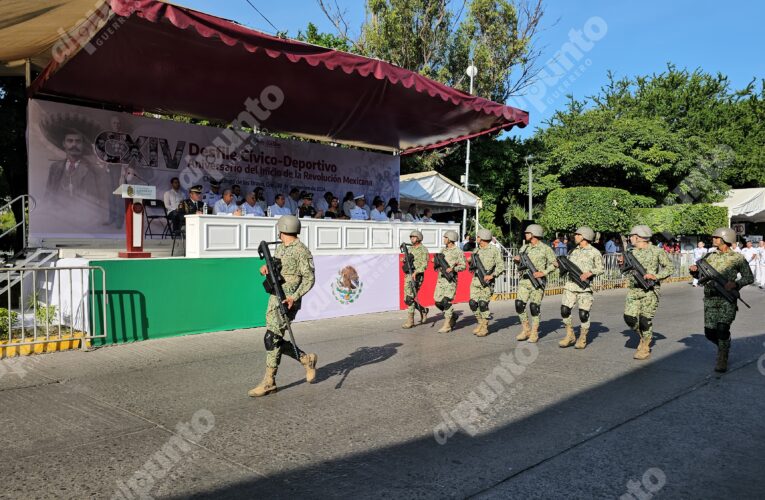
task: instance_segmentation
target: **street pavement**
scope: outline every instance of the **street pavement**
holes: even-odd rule
[[[90,352],[67,352],[0,362],[0,444],[4,482],[0,498],[466,498],[762,498],[765,491],[765,292],[750,286],[742,293],[753,309],[742,308],[734,325],[730,372],[721,376],[714,375],[715,347],[704,338],[701,289],[682,284],[664,285],[651,359],[641,362],[631,359],[638,339],[623,326],[624,289],[596,293],[590,345],[585,350],[561,349],[560,296],[546,297],[542,309],[541,341],[533,346],[513,340],[520,329],[512,301],[493,302],[492,334],[484,339],[470,335],[475,323],[464,304],[456,332],[437,334],[439,316],[412,330],[402,330],[403,311],[294,324],[295,334],[303,350],[318,352],[319,368],[315,384],[305,384],[303,367],[285,355],[277,379],[280,391],[263,399],[246,397],[264,373],[263,329],[229,331],[106,347]]]

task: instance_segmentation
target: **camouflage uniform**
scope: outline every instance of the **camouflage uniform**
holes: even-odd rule
[[[562,306],[569,308],[569,316],[563,318],[564,325],[569,326],[573,325],[570,313],[571,308],[572,310],[578,304],[580,319],[585,319],[581,324],[581,329],[588,332],[590,324],[589,314],[583,314],[584,312],[588,313],[591,309],[593,301],[593,291],[591,287],[583,289],[567,275],[562,298]],[[586,248],[578,247],[572,251],[569,257],[570,261],[578,267],[582,273],[592,273],[593,278],[604,273],[602,254],[590,244]]]
[[[640,335],[646,346],[650,346],[652,335],[652,322],[660,301],[660,281],[672,275],[674,271],[674,266],[664,250],[650,244],[645,248],[635,248],[631,251],[636,259],[644,268],[647,274],[654,274],[658,281],[652,290],[643,290],[638,284],[637,280],[631,274],[629,280],[629,288],[626,298],[624,313],[625,322]]]
[[[285,281],[282,286],[286,296],[294,298],[293,307],[287,311],[290,321],[294,319],[301,306],[301,298],[313,287],[315,280],[315,272],[312,254],[308,248],[297,239],[287,245],[281,244],[276,247],[273,258],[280,259],[281,265],[281,274]],[[269,299],[266,315],[266,322],[267,336],[271,333],[275,337],[273,342],[274,348],[267,351],[266,365],[270,368],[278,367],[282,352],[291,357],[295,356],[291,342],[282,339],[287,327],[278,310],[279,305],[278,298],[272,294]]]
[[[444,319],[448,321],[452,318],[454,310],[451,302],[455,296],[457,288],[457,282],[451,283],[439,273],[434,294],[434,300],[437,304],[445,298],[449,298],[449,304],[448,308],[444,309]],[[450,248],[444,247],[441,253],[443,254],[447,263],[455,273],[462,271],[466,269],[466,262],[464,254],[457,245]]]
[[[489,286],[483,286],[475,274],[471,282],[470,293],[470,306],[477,318],[484,319],[488,319],[489,315],[488,303],[491,299],[496,278],[503,274],[505,270],[504,261],[500,251],[496,246],[489,244],[485,248],[477,247],[473,254],[473,258],[478,257],[483,265],[487,273],[492,275],[494,279]],[[484,303],[484,307],[480,306]]]
[[[516,311],[518,312],[520,321],[525,324],[528,320],[527,311],[533,303],[535,309],[540,307],[544,292],[544,288],[536,289],[524,270],[523,277],[519,280],[516,304]],[[543,272],[546,276],[555,269],[556,258],[552,249],[547,245],[540,241],[535,245],[524,243],[520,250],[521,253],[526,252],[537,270]],[[532,314],[532,328],[538,328],[539,322],[539,315]]]
[[[415,274],[424,273],[427,267],[429,258],[429,250],[423,245],[421,244],[417,246],[409,246],[408,249],[414,259],[414,264]],[[408,304],[407,311],[410,314],[414,314],[416,308],[415,303],[417,291],[416,290],[410,274],[406,274],[405,279],[404,288],[405,302],[410,299],[412,304]]]
[[[729,302],[721,296],[715,289],[712,280],[704,285],[704,319],[705,333],[708,339],[722,348],[728,348],[730,344],[730,326],[736,317],[737,305]],[[736,282],[738,290],[753,283],[754,279],[750,266],[742,255],[733,251],[724,252],[710,252],[704,259],[728,281]],[[739,273],[741,277],[737,279]]]

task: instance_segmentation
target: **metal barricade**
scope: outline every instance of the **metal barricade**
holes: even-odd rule
[[[89,340],[107,337],[107,305],[106,272],[102,266],[74,266],[70,267],[25,267],[0,269],[0,285],[5,284],[0,295],[0,340],[4,341],[1,347],[24,346],[66,340],[80,340],[82,348],[86,348]],[[98,282],[100,290],[95,286]]]
[[[603,290],[627,287],[629,283],[629,278],[623,275],[620,270],[619,260],[621,253],[610,253],[602,255],[604,270],[603,274],[595,278],[592,285],[594,290]],[[511,249],[505,260],[506,272],[496,280],[494,293],[499,296],[517,292],[520,278],[518,267],[512,258],[518,253],[518,249]],[[693,264],[693,254],[689,253],[667,254],[674,266],[674,273],[669,277],[676,280],[691,279],[687,268]],[[545,290],[547,294],[561,293],[566,281],[557,270],[547,276],[547,285]]]

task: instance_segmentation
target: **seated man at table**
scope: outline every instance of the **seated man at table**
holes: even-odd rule
[[[384,207],[385,204],[382,199],[377,199],[372,210],[370,214],[370,220],[377,221],[387,221],[389,220],[385,212]]]
[[[298,214],[297,214],[299,218],[323,218],[323,212],[316,210],[312,205],[313,198],[313,194],[309,192],[302,192],[301,197],[302,203],[298,210]]]
[[[250,192],[246,194],[244,203],[240,207],[243,212],[242,215],[249,216],[255,216],[264,217],[265,213],[261,207],[257,202],[255,192]]]
[[[364,194],[354,197],[355,207],[350,210],[350,220],[369,220],[369,215],[365,208],[365,203]]]
[[[426,208],[423,213],[423,217],[422,217],[421,221],[426,223],[437,222],[432,217],[432,211],[430,208]]]
[[[222,198],[216,202],[213,208],[213,215],[241,215],[241,209],[237,205],[232,190],[227,188],[223,192]]]
[[[203,212],[204,203],[202,200],[203,194],[203,189],[202,185],[194,185],[189,190],[189,198],[181,202],[176,209],[173,211],[175,215],[173,219],[173,229],[174,233],[178,233],[185,224],[185,216],[189,214],[202,214]]]
[[[272,217],[280,217],[283,215],[294,215],[289,207],[286,203],[286,198],[283,194],[279,193],[275,195],[275,203],[269,207],[270,215]]]

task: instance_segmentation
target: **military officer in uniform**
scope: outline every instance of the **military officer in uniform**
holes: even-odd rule
[[[203,195],[202,201],[207,204],[210,211],[212,208],[223,196],[220,192],[220,181],[213,179],[210,182],[210,190]]]
[[[287,299],[283,302],[287,305],[289,321],[294,319],[301,306],[301,299],[315,284],[315,269],[311,252],[298,238],[301,227],[300,220],[294,215],[284,215],[276,222],[281,244],[277,246],[273,256],[281,261],[281,275],[284,281],[283,289]],[[295,349],[290,341],[283,338],[288,326],[278,312],[278,298],[274,295],[270,295],[266,313],[266,332],[264,338],[266,353],[266,373],[262,382],[247,393],[253,397],[265,396],[277,390],[275,379],[282,353],[295,358]],[[297,360],[306,369],[306,381],[311,384],[315,378],[317,357],[315,353],[306,353],[299,350]],[[267,266],[263,265],[259,271],[265,276],[268,272]]]
[[[535,288],[525,271],[519,282],[515,306],[523,329],[515,339],[519,341],[538,342],[538,334],[542,299],[544,295],[544,287],[539,289]],[[536,269],[535,277],[541,279],[555,270],[556,258],[552,248],[541,241],[544,231],[541,225],[531,223],[524,232],[525,241],[520,250],[521,253],[526,253]],[[522,260],[519,256],[515,256],[514,260],[517,264]],[[530,322],[526,311],[527,306],[531,317]]]
[[[194,185],[189,190],[189,198],[182,201],[174,212],[173,225],[176,232],[184,225],[185,216],[189,214],[202,214],[204,205],[202,198],[202,191],[203,187],[200,185]]]
[[[626,299],[624,313],[624,319],[627,325],[638,333],[640,337],[640,341],[633,358],[637,360],[644,360],[650,357],[650,345],[652,338],[652,323],[660,301],[660,281],[669,277],[674,271],[674,267],[665,251],[651,244],[650,240],[653,234],[650,228],[645,225],[637,225],[632,228],[629,235],[633,255],[646,271],[644,278],[648,280],[655,280],[656,284],[651,290],[644,290],[632,275],[629,280],[629,288]],[[622,256],[619,264],[623,262]]]
[[[471,270],[476,269],[474,259],[479,259],[488,274],[484,277],[487,285],[482,284],[475,274],[471,282],[469,306],[476,318],[478,324],[472,333],[477,336],[482,337],[488,335],[489,303],[492,297],[495,279],[504,273],[505,269],[504,261],[500,251],[496,246],[491,245],[492,235],[490,230],[484,228],[478,230],[476,234],[478,243],[476,248],[471,257]]]
[[[593,291],[591,287],[582,288],[568,276],[564,288],[561,306],[561,314],[566,331],[566,337],[558,343],[560,347],[565,348],[575,344],[575,349],[584,349],[587,344],[587,336],[590,325],[590,313],[593,301]],[[572,264],[576,265],[581,272],[580,278],[586,282],[603,273],[603,259],[601,253],[591,245],[595,235],[594,231],[585,225],[575,231],[574,239],[577,246],[568,256]],[[578,305],[579,310],[580,330],[578,340],[575,335],[571,316],[573,308]]]
[[[434,295],[435,306],[439,309],[444,312],[444,323],[437,333],[447,333],[452,330],[456,322],[456,317],[452,303],[457,289],[457,282],[451,282],[439,273]],[[449,267],[445,271],[448,273],[457,273],[466,269],[466,262],[464,254],[455,243],[459,238],[457,231],[449,230],[444,233],[443,241],[445,246],[441,251]]]
[[[729,302],[720,295],[715,289],[711,280],[704,285],[704,324],[705,336],[718,347],[717,360],[714,370],[721,373],[727,371],[728,358],[731,342],[730,335],[730,327],[736,316],[738,306]],[[712,246],[717,249],[705,255],[704,259],[727,280],[725,287],[728,291],[738,290],[753,283],[754,279],[749,265],[743,255],[732,251],[731,247],[736,241],[736,232],[729,228],[719,228],[713,232]],[[692,275],[696,278],[698,274],[698,265],[692,265],[689,269]]]
[[[420,324],[425,322],[429,309],[415,304],[417,293],[422,285],[429,258],[429,251],[422,243],[423,235],[419,230],[415,230],[410,233],[411,244],[408,249],[414,260],[414,282],[410,274],[405,275],[404,292],[405,297],[404,300],[407,307],[407,322],[402,325],[403,328],[408,329],[415,326],[414,319],[414,314],[416,307],[420,314]]]

